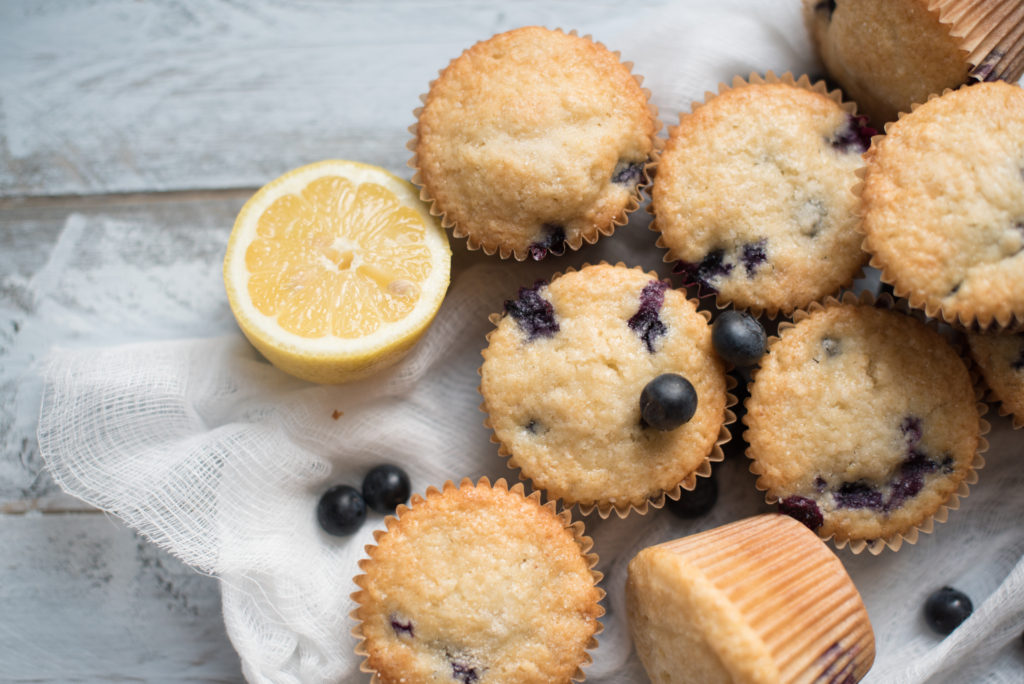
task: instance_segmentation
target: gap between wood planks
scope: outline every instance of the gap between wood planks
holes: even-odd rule
[[[246,199],[257,191],[259,187],[241,187],[221,189],[194,189],[96,194],[77,194],[0,197],[0,211],[7,210],[45,208],[59,208],[100,209],[108,207],[164,202],[182,202],[196,200],[223,200]]]

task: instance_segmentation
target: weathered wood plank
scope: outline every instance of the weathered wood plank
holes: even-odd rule
[[[0,681],[67,682],[157,681],[176,682],[233,682],[242,680],[238,658],[227,639],[221,619],[220,591],[216,580],[199,574],[142,539],[120,524],[99,515],[76,514],[56,516],[0,516]]]
[[[535,22],[603,35],[634,21],[618,0],[511,3],[401,0],[397,1],[228,3],[209,0],[188,3],[119,1],[99,3],[23,0],[0,5],[0,196],[50,195],[257,186],[288,169],[317,159],[339,157],[370,161],[406,175],[408,130],[421,95],[438,70],[470,44],[506,29]]]

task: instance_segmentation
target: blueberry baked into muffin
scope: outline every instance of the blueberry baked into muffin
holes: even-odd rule
[[[677,498],[681,488],[694,489],[697,475],[710,475],[710,461],[723,458],[719,445],[729,438],[724,425],[733,420],[724,367],[712,348],[710,325],[685,294],[641,269],[599,263],[520,289],[517,297],[506,302],[483,352],[480,389],[489,427],[511,467],[522,469],[520,475],[567,505],[579,504],[585,514],[596,507],[603,516],[614,510],[623,517],[634,507],[645,513],[649,501],[662,506],[665,494]]]
[[[886,545],[897,550],[904,539],[915,542],[918,530],[931,531],[932,519],[944,520],[946,508],[954,508],[982,463],[979,453],[987,446],[981,435],[988,427],[981,418],[972,379],[963,360],[939,333],[911,316],[847,297],[844,303],[832,300],[797,316],[795,326],[783,328],[754,376],[744,418],[751,469],[770,503],[778,502],[781,510],[799,519],[825,539],[834,538],[837,545],[880,552]]]
[[[539,259],[593,242],[625,222],[627,213],[637,208],[660,122],[639,80],[616,55],[588,38],[539,27],[525,27],[497,35],[470,48],[449,64],[432,84],[418,115],[411,164],[417,170],[413,179],[456,237],[466,237],[468,247],[507,257]]]
[[[1024,90],[1016,85],[997,82],[975,84],[932,99],[888,127],[887,134],[866,154],[867,169],[861,190],[864,248],[872,254],[871,264],[882,271],[882,280],[893,285],[895,293],[930,315],[961,326],[1008,327],[1015,318],[1024,322]]]
[[[895,120],[899,112],[910,112],[912,105],[926,101],[930,95],[961,86],[970,80],[985,81],[1000,79],[1016,82],[1024,72],[1022,30],[1024,11],[1017,0],[803,0],[804,17],[812,42],[828,73],[871,119],[876,126]]]
[[[790,684],[820,682],[854,684],[867,674],[875,655],[874,635],[864,604],[840,561],[818,537],[790,517],[769,513],[643,549],[629,562],[626,599],[630,630],[640,658],[653,684]]]
[[[866,258],[859,247],[862,240],[856,230],[856,196],[851,192],[874,130],[863,127],[863,120],[820,84],[814,86],[804,77],[795,82],[788,73],[779,80],[769,73],[767,80],[752,75],[750,84],[740,79],[680,119],[660,157],[652,194],[653,228],[661,233],[657,244],[668,249],[665,259],[705,292],[715,292],[719,303],[773,315],[809,305],[847,285],[859,274]]]
[[[970,351],[972,358],[981,371],[992,398],[1000,403],[1000,412],[1005,415],[1012,415],[1014,428],[1024,427],[1024,332],[1001,332],[1003,333],[973,334],[968,336]]]
[[[566,513],[556,514],[553,502],[541,506],[538,493],[525,498],[521,484],[509,489],[503,479],[491,485],[485,478],[475,484],[466,479],[457,487],[449,481],[441,491],[431,487],[424,498],[415,494],[409,507],[399,506],[396,518],[387,518],[387,529],[376,534],[376,546],[367,547],[368,557],[359,563],[363,574],[354,579],[360,590],[354,594],[358,654],[367,657],[362,668],[383,684],[441,682],[457,684],[518,683],[527,684],[562,683],[583,678],[581,666],[591,661],[587,650],[595,647],[604,592],[595,585],[602,576],[592,569],[598,558],[588,553],[592,543]]]

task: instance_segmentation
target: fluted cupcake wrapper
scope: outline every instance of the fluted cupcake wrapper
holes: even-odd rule
[[[717,92],[706,91],[703,100],[692,102],[690,112],[679,114],[680,125],[687,115],[691,114],[726,92],[753,85],[781,83],[824,95],[835,102],[850,115],[857,118],[857,105],[853,101],[845,100],[840,89],[830,90],[824,80],[812,81],[808,75],[795,76],[791,71],[779,75],[768,69],[763,76],[752,71],[746,79],[738,75],[733,77],[731,84],[719,83]],[[747,311],[758,318],[763,315],[774,321],[780,314],[788,315],[794,310],[811,303],[802,303],[791,306],[752,306],[742,307],[712,288],[708,288],[695,280],[683,278],[683,286],[694,288],[699,299],[713,297],[718,310],[731,307]],[[654,217],[648,228],[659,234],[655,245],[665,251],[663,262],[673,264],[681,261],[682,257],[676,253],[665,243],[652,202],[647,204],[646,211]],[[832,294],[851,287],[854,281],[864,276],[864,265],[867,261],[866,253],[859,267],[836,289],[819,297],[818,302]],[[652,167],[656,171],[664,150],[664,144],[655,152]],[[677,133],[678,125],[668,127],[669,139]],[[653,185],[646,190],[653,200]]]
[[[946,522],[950,510],[958,510],[961,500],[969,495],[969,487],[978,481],[977,471],[985,466],[983,454],[990,447],[985,436],[992,428],[984,417],[989,407],[983,402],[984,388],[980,376],[969,359],[962,342],[950,340],[948,334],[945,337],[966,367],[970,377],[979,424],[978,443],[966,473],[958,487],[936,511],[908,529],[877,539],[845,538],[834,534],[820,536],[825,541],[830,541],[839,549],[848,547],[855,555],[867,550],[873,555],[878,555],[886,548],[897,552],[903,543],[916,544],[920,533],[932,533],[936,522]],[[904,302],[898,302],[886,293],[878,296],[866,291],[859,294],[845,292],[840,298],[830,297],[822,302],[815,302],[806,309],[795,311],[791,320],[780,323],[777,335],[768,338],[768,355],[776,343],[791,329],[811,315],[830,307],[845,305],[869,306],[891,310],[916,318],[938,334],[942,334],[937,321],[925,318],[921,313],[908,309]],[[747,456],[751,459],[750,472],[758,477],[755,485],[759,491],[765,491],[765,500],[770,506],[779,503],[779,499],[769,493],[769,488],[763,481],[764,472],[748,448]],[[750,428],[745,416],[744,422],[747,426],[743,436],[750,443],[748,436]],[[749,414],[751,397],[743,403]],[[753,371],[752,384],[757,378],[758,368]]]
[[[957,311],[945,306],[941,302],[918,291],[912,290],[899,280],[892,267],[879,253],[876,240],[867,229],[864,221],[867,210],[865,206],[864,195],[868,175],[880,147],[893,126],[920,108],[924,103],[914,103],[909,112],[900,112],[896,121],[887,122],[884,126],[884,134],[873,136],[869,149],[865,154],[866,164],[856,171],[858,182],[851,188],[857,199],[856,212],[859,219],[856,225],[859,233],[864,236],[860,248],[869,256],[868,265],[880,271],[880,281],[891,286],[895,295],[907,301],[912,308],[924,312],[929,318],[942,320],[949,325],[962,331],[974,331],[1024,329],[1024,310],[1008,310],[983,316],[963,310]],[[929,95],[927,102],[972,86],[967,85],[957,89],[946,89],[942,92]]]
[[[937,13],[940,23],[947,25],[951,36],[958,41],[960,47],[966,54],[966,61],[970,66],[969,77],[979,81],[1005,80],[1016,83],[1024,73],[1024,4],[1013,0],[929,0],[928,9]]]
[[[417,121],[407,129],[412,136],[405,146],[413,153],[407,164],[413,171],[412,183],[420,188],[420,199],[427,203],[431,214],[440,218],[441,225],[452,232],[453,237],[466,240],[467,248],[472,251],[481,250],[489,256],[496,254],[502,259],[513,258],[517,261],[523,261],[531,254],[529,249],[516,249],[500,242],[483,240],[460,225],[441,207],[424,182],[417,150],[419,145],[419,121],[423,106],[413,109],[413,115]],[[630,214],[638,209],[643,199],[643,190],[651,185],[653,174],[653,156],[663,143],[662,139],[657,135],[661,128],[657,107],[651,102],[651,91],[641,86],[645,77],[632,73],[633,62],[621,61],[621,52],[609,50],[630,73],[645,98],[654,128],[651,134],[652,155],[644,165],[641,176],[624,208],[608,225],[594,226],[592,231],[575,235],[565,240],[564,247],[574,251],[578,250],[585,244],[595,244],[599,238],[612,236],[619,226],[627,225]],[[560,28],[553,30],[567,35],[580,37],[604,49],[608,48],[588,34],[582,36],[574,29],[567,32]],[[436,84],[436,79],[428,84],[428,93],[421,94],[419,98],[423,104],[427,103],[429,91]],[[459,58],[455,57],[449,62],[449,66]],[[447,67],[439,70],[439,78]]]
[[[524,485],[520,482],[510,488],[505,478],[500,478],[492,484],[486,476],[474,482],[469,478],[463,478],[458,485],[449,479],[439,489],[431,485],[423,495],[413,494],[408,505],[402,504],[397,507],[395,515],[385,518],[385,528],[374,531],[374,539],[377,543],[386,535],[401,524],[403,516],[436,498],[457,490],[477,488],[493,488],[534,502],[560,521],[565,529],[570,532],[583,557],[597,591],[597,602],[603,601],[606,593],[599,585],[603,578],[603,573],[595,569],[599,559],[596,553],[592,553],[593,540],[585,534],[585,527],[583,521],[573,521],[571,513],[568,509],[559,509],[554,501],[543,502],[540,491],[526,495]],[[356,624],[351,633],[358,640],[353,652],[363,658],[359,670],[371,675],[371,684],[383,684],[380,675],[370,664],[370,655],[363,630],[363,623],[360,612],[369,597],[365,587],[366,574],[359,574],[352,580],[360,589],[350,595],[356,606],[349,616]],[[571,677],[571,681],[582,682],[587,678],[582,668],[593,662],[590,652],[598,647],[597,637],[603,630],[603,624],[598,620],[606,613],[604,608],[599,602],[595,631],[586,644],[583,659]],[[366,558],[359,561],[359,568],[364,573],[373,561],[378,545],[365,545]]]
[[[778,674],[776,681],[788,684],[828,681],[858,682],[873,664],[875,652],[874,635],[864,604],[840,561],[815,534],[795,520],[777,513],[748,518],[680,539],[666,542],[641,552],[637,558],[651,552],[676,554],[688,570],[698,604],[709,597],[730,607],[726,612],[744,626],[737,639],[759,642],[761,646],[736,651],[744,656],[765,652]],[[764,663],[755,658],[739,657],[729,650],[733,645],[708,641],[730,674],[745,681],[762,681]],[[683,579],[677,591],[688,592],[692,589]],[[695,616],[697,622],[717,619],[713,616]]]
[[[731,390],[737,387],[737,380],[727,373],[725,379],[725,407],[719,432],[709,452],[696,468],[680,481],[669,488],[637,500],[613,502],[609,500],[583,501],[561,497],[563,504],[568,508],[578,505],[581,515],[587,516],[596,510],[600,518],[606,519],[614,512],[620,518],[624,518],[634,511],[644,516],[650,508],[659,509],[665,505],[666,499],[677,500],[682,496],[683,490],[691,491],[695,489],[698,477],[711,477],[713,463],[723,461],[725,457],[722,447],[732,439],[728,426],[736,422],[737,418],[731,408],[739,402]],[[526,473],[510,448],[499,439],[494,429],[485,397],[478,409],[486,415],[483,426],[491,431],[490,441],[498,445],[498,455],[507,459],[506,464],[508,468],[518,471],[520,481],[529,481],[533,487],[544,489],[543,483],[535,481]],[[495,326],[486,336],[487,347],[504,314],[497,312],[490,315],[489,320]],[[549,282],[553,282],[562,275],[586,268],[592,264],[585,263],[578,269],[571,267],[553,274]],[[698,308],[697,299],[687,299],[706,321],[710,322],[711,314]],[[646,272],[652,279],[658,279],[656,272]],[[627,267],[623,262],[616,262],[615,267]],[[612,265],[602,260],[595,265]],[[478,390],[483,397],[482,387],[478,385]],[[482,376],[482,366],[477,371]]]
[[[986,368],[983,358],[992,352],[977,348],[981,340],[969,334],[966,346],[969,352],[968,357],[972,365],[972,372],[977,374],[985,388],[984,400],[997,408],[998,415],[1010,418],[1013,429],[1018,430],[1024,428],[1024,410],[1014,411],[1010,405],[1015,405],[1019,408],[1023,402],[1013,391],[1013,387],[999,382],[997,378],[990,377],[990,373],[999,373],[996,369]],[[996,386],[1001,387],[1004,392],[1010,392],[1011,396],[1004,395]],[[977,337],[984,337],[980,333]]]

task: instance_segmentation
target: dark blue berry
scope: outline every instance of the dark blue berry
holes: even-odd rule
[[[627,322],[630,329],[639,336],[650,353],[655,353],[655,340],[667,332],[667,327],[658,315],[663,304],[665,290],[669,287],[666,283],[659,281],[652,281],[643,288],[640,297],[640,306],[637,312]]]
[[[362,496],[368,506],[375,511],[382,514],[388,514],[393,513],[396,507],[408,500],[411,489],[409,477],[401,468],[388,464],[382,464],[371,469],[364,478],[362,485]]]
[[[517,299],[504,301],[504,309],[519,325],[531,341],[539,337],[552,337],[559,329],[559,325],[555,319],[553,305],[539,295],[539,290],[546,285],[546,281],[540,280],[531,288],[523,287],[519,289]]]
[[[767,340],[764,329],[757,319],[747,313],[729,310],[719,315],[712,327],[712,343],[715,350],[722,359],[736,367],[747,367],[755,364],[764,356]]]
[[[566,238],[564,226],[548,223],[541,226],[546,235],[543,240],[534,243],[529,246],[529,250],[531,258],[536,261],[542,260],[549,254],[556,256],[562,255],[565,250],[565,244]]]
[[[882,510],[884,506],[882,493],[867,483],[862,481],[855,482],[844,482],[834,494],[837,505],[844,508],[869,508],[875,510]]]
[[[716,503],[718,495],[717,481],[713,478],[698,477],[694,490],[690,491],[684,489],[679,499],[674,501],[666,498],[665,508],[679,518],[688,519],[699,517],[710,511]]]
[[[711,291],[716,291],[711,284],[711,280],[720,276],[728,276],[733,268],[732,264],[724,262],[726,252],[722,249],[716,249],[709,253],[698,263],[679,261],[675,267],[675,271],[684,275],[692,281]]]
[[[911,415],[907,415],[902,421],[900,425],[900,430],[906,439],[909,448],[913,448],[919,443],[923,435],[922,428],[922,422],[919,417]]]
[[[329,489],[322,495],[317,508],[317,516],[319,524],[327,533],[337,536],[343,536],[351,534],[359,529],[366,517],[366,504],[359,491],[349,485],[337,485]]]
[[[860,154],[866,151],[870,147],[871,139],[878,132],[867,125],[867,117],[860,115],[848,115],[844,123],[829,141],[834,148],[843,152]]]
[[[640,181],[644,166],[644,162],[631,162],[620,160],[614,169],[612,174],[611,181],[616,184],[627,186],[634,186]]]
[[[930,628],[939,633],[945,635],[949,634],[971,615],[973,608],[972,602],[967,595],[953,588],[946,586],[934,592],[927,598],[924,608],[925,618]]]
[[[765,251],[767,239],[763,238],[757,242],[744,244],[742,248],[741,260],[744,265],[747,277],[750,278],[755,274],[757,269],[767,260],[766,251]]]
[[[823,516],[816,502],[809,498],[795,495],[786,498],[779,502],[779,512],[792,517],[806,526],[813,531],[817,531],[823,523]]]
[[[470,664],[449,656],[450,663],[452,668],[452,678],[463,684],[475,684],[479,679],[480,675],[476,667]]]
[[[666,431],[672,430],[688,422],[696,412],[698,397],[693,385],[683,376],[672,373],[666,373],[658,376],[649,382],[642,391],[640,398],[640,410],[643,423],[657,430]]]
[[[399,636],[407,635],[410,639],[415,637],[414,627],[411,620],[402,620],[396,615],[392,615],[390,618],[390,624],[394,632]]]

